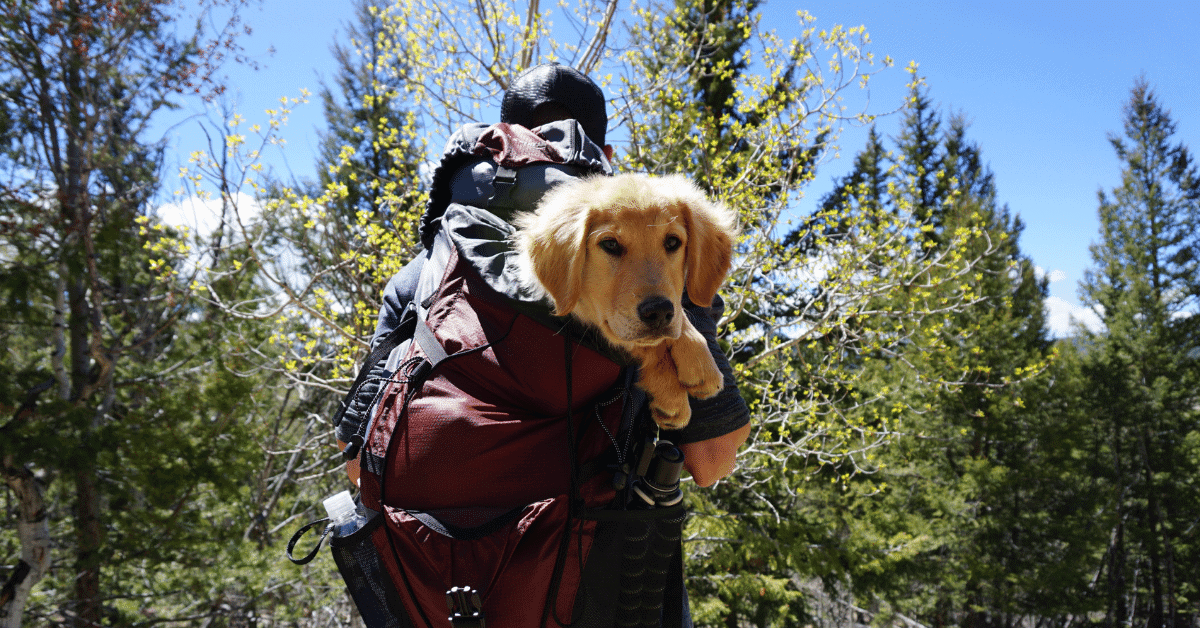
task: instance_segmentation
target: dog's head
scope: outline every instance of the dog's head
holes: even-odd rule
[[[685,287],[692,302],[709,306],[730,269],[737,220],[731,210],[709,200],[699,188],[682,176],[652,177],[635,173],[577,180],[554,188],[533,212],[518,216],[516,243],[523,265],[554,303],[556,316],[573,313],[580,319],[599,328],[608,339],[618,345],[649,345],[680,336],[683,318],[681,300]]]

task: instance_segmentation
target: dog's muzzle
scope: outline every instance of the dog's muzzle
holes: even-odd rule
[[[669,330],[675,314],[674,304],[667,298],[659,296],[645,298],[638,306],[637,311],[640,320],[647,330],[651,332],[659,332]]]

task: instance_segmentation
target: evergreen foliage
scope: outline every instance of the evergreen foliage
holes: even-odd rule
[[[1088,434],[1091,457],[1090,475],[1100,481],[1105,495],[1098,512],[1105,543],[1103,559],[1096,569],[1096,595],[1103,601],[1104,626],[1133,622],[1157,626],[1193,626],[1200,616],[1200,548],[1195,541],[1195,514],[1200,511],[1200,496],[1195,483],[1200,462],[1196,455],[1200,434],[1200,360],[1196,331],[1200,322],[1200,270],[1197,259],[1200,254],[1200,178],[1188,147],[1170,142],[1176,125],[1147,82],[1138,80],[1124,109],[1124,134],[1108,137],[1123,165],[1121,185],[1098,195],[1102,238],[1090,248],[1094,264],[1081,285],[1082,299],[1099,315],[1105,330],[1098,332],[1081,329],[1082,371],[1090,383],[1084,399],[1093,421]]]
[[[85,3],[25,2],[6,7],[0,15],[0,78],[6,151],[2,154],[4,219],[0,231],[3,300],[0,310],[4,351],[0,401],[7,416],[0,445],[5,481],[20,502],[0,532],[0,548],[6,565],[26,564],[31,569],[8,583],[3,604],[5,626],[59,622],[77,626],[133,623],[146,608],[204,608],[226,593],[225,585],[210,580],[256,558],[225,552],[241,533],[228,523],[240,502],[242,485],[257,459],[255,425],[245,421],[252,382],[232,375],[238,361],[222,357],[227,340],[214,325],[217,316],[192,300],[187,235],[156,220],[151,208],[163,147],[142,137],[147,121],[185,94],[216,94],[220,87],[209,79],[227,51],[236,51],[237,13],[215,34],[182,29],[166,5],[136,2]]]
[[[1045,329],[1043,308],[1047,287],[1017,246],[1023,223],[997,202],[993,176],[983,163],[979,147],[968,140],[961,115],[944,122],[925,89],[914,86],[894,153],[885,153],[879,136],[872,132],[852,171],[824,201],[825,207],[849,204],[911,210],[925,225],[912,236],[926,256],[946,253],[949,236],[968,225],[982,229],[995,248],[975,250],[980,259],[967,279],[977,302],[969,308],[928,320],[943,341],[938,352],[909,345],[876,365],[864,388],[879,394],[886,390],[908,399],[907,410],[896,415],[898,437],[879,455],[874,473],[831,489],[839,493],[821,504],[835,513],[845,541],[862,553],[847,555],[849,585],[864,605],[926,624],[1011,625],[1026,618],[1075,612],[1086,607],[1061,596],[1084,589],[1080,545],[1047,532],[1048,521],[1063,522],[1062,506],[1079,492],[1058,476],[1072,472],[1072,448],[1062,440],[1063,430],[1078,429],[1078,415],[1056,405],[1051,383],[1063,390],[1069,382],[1048,377],[1053,351]],[[1077,559],[1058,563],[1041,559],[1067,552]],[[914,376],[895,368],[896,361],[911,363]],[[957,248],[957,254],[972,256],[970,245]],[[899,291],[890,298],[907,298]]]
[[[488,121],[511,77],[542,60],[570,63],[604,82],[620,168],[658,173],[685,172],[740,213],[743,231],[720,332],[753,413],[754,432],[735,473],[712,489],[690,489],[687,581],[697,626],[751,626],[1197,626],[1200,621],[1200,543],[1196,542],[1200,446],[1200,177],[1188,147],[1172,141],[1176,123],[1143,79],[1135,84],[1113,147],[1123,166],[1121,185],[1099,194],[1101,233],[1081,293],[1105,326],[1056,343],[1046,335],[1046,284],[1017,244],[1025,225],[998,198],[997,185],[962,115],[943,116],[915,72],[894,138],[872,130],[851,171],[809,216],[796,216],[795,205],[832,151],[842,125],[876,122],[838,103],[877,71],[864,29],[821,28],[800,11],[797,40],[785,41],[761,23],[760,0],[672,0],[621,12],[612,0],[588,0],[553,10],[533,2],[400,0],[380,9],[360,0],[344,41],[333,48],[339,71],[319,92],[327,120],[316,181],[286,182],[262,172],[261,157],[300,98],[285,98],[261,126],[234,114],[208,128],[217,146],[192,155],[183,173],[189,190],[221,209],[221,224],[211,233],[189,234],[154,215],[164,147],[143,137],[146,122],[187,94],[215,98],[224,87],[212,80],[224,54],[236,56],[239,2],[203,2],[198,10],[228,9],[233,17],[218,33],[188,32],[170,2],[20,2],[0,13],[0,397],[0,466],[7,488],[0,524],[0,610],[2,625],[344,625],[353,609],[329,564],[297,569],[282,560],[282,540],[318,514],[320,499],[348,486],[328,423],[374,328],[382,284],[418,249],[415,225],[425,199],[420,173],[433,148],[464,121]]]

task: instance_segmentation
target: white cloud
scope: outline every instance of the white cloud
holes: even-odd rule
[[[156,208],[155,213],[164,224],[189,229],[187,241],[190,246],[184,261],[189,273],[201,272],[204,268],[203,260],[208,253],[212,235],[224,220],[226,224],[223,245],[228,246],[244,240],[238,222],[248,228],[260,218],[263,208],[252,196],[239,192],[233,198],[226,215],[222,218],[222,204],[219,197],[207,199],[192,195],[173,203],[168,203]]]
[[[1047,315],[1047,322],[1052,335],[1059,338],[1071,336],[1075,333],[1074,324],[1078,323],[1093,331],[1100,331],[1104,328],[1101,321],[1094,311],[1078,306],[1058,297],[1047,297],[1044,304]]]
[[[1049,282],[1053,283],[1067,279],[1067,274],[1061,270],[1054,270],[1047,273],[1045,269],[1039,266],[1035,266],[1035,274],[1039,279],[1043,277],[1048,277]]]
[[[168,203],[157,208],[157,214],[164,223],[178,227],[187,226],[192,234],[205,239],[220,225],[222,217],[222,204],[219,197],[204,199],[193,195],[174,203]],[[239,192],[234,195],[229,215],[225,217],[233,231],[237,230],[237,216],[246,225],[256,221],[261,213],[261,206],[251,195]],[[236,209],[237,215],[232,214]]]

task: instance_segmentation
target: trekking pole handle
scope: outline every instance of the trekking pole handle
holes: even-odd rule
[[[638,469],[642,471],[640,481],[633,486],[634,493],[649,507],[666,507],[675,505],[682,500],[682,492],[679,486],[679,481],[684,465],[684,453],[670,441],[658,440],[651,447],[649,442],[644,449]]]

